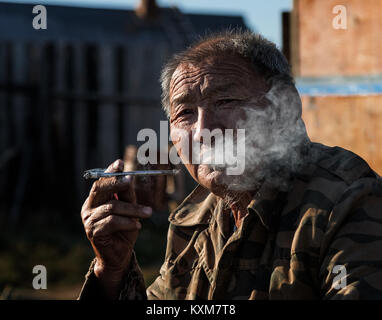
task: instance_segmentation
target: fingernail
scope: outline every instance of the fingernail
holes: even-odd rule
[[[117,160],[113,163],[112,168],[114,169],[118,169],[119,167],[119,160]]]
[[[121,179],[123,183],[130,182],[131,182],[132,178],[131,176],[122,176]]]
[[[152,208],[150,207],[143,207],[143,209],[142,209],[145,214],[150,215],[152,214]]]

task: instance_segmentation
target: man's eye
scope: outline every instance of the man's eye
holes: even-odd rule
[[[217,106],[220,106],[232,103],[232,102],[236,102],[239,100],[235,99],[220,99],[222,100],[218,100],[216,103]]]
[[[178,115],[179,116],[185,116],[191,114],[193,114],[193,110],[191,109],[185,109],[181,111],[180,111]]]

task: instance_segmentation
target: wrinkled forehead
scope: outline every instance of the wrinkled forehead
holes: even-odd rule
[[[242,58],[229,56],[223,56],[219,57],[209,57],[197,63],[192,63],[186,62],[179,64],[172,76],[170,84],[170,98],[182,92],[195,90],[201,94],[211,92],[215,89],[229,90],[234,91],[239,89],[262,90],[266,90],[267,86],[264,77],[248,62]]]

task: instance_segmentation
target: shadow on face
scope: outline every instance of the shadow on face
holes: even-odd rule
[[[219,131],[223,133],[228,129],[232,129],[235,138],[237,129],[247,129],[239,127],[239,123],[243,123],[246,118],[246,108],[264,108],[268,105],[265,95],[269,91],[269,86],[264,79],[251,64],[242,58],[234,56],[221,56],[219,57],[211,57],[196,65],[190,64],[180,64],[172,76],[170,87],[170,132],[172,140],[182,161],[193,178],[199,183],[214,193],[219,195],[224,194],[227,187],[227,177],[226,172],[217,166],[212,166],[207,162],[198,163],[193,157],[197,152],[201,156],[216,145],[216,138],[212,133],[207,140],[205,133]],[[194,149],[197,144],[199,148]]]

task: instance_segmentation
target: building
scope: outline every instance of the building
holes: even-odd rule
[[[32,27],[33,5],[0,2],[0,95],[0,203],[2,212],[8,212],[12,220],[16,221],[25,207],[39,210],[43,205],[48,212],[50,207],[64,211],[71,210],[76,216],[90,185],[82,179],[83,171],[90,168],[103,167],[122,156],[125,146],[136,143],[137,132],[142,128],[152,128],[159,131],[159,120],[167,119],[160,106],[160,95],[159,74],[164,61],[173,53],[185,48],[196,37],[207,32],[237,27],[246,28],[242,18],[234,16],[183,14],[176,8],[158,8],[153,0],[142,0],[136,10],[120,10],[96,9],[47,5],[47,29],[36,30]],[[57,196],[61,199],[60,208],[57,208]]]
[[[382,175],[382,38],[380,32],[382,25],[381,15],[382,11],[382,2],[378,0],[344,0],[340,2],[333,0],[294,0],[293,9],[289,21],[289,32],[284,32],[289,43],[290,60],[299,91],[302,96],[303,108],[303,117],[307,127],[308,133],[312,140],[333,146],[337,145],[353,151],[363,157],[378,174]]]

